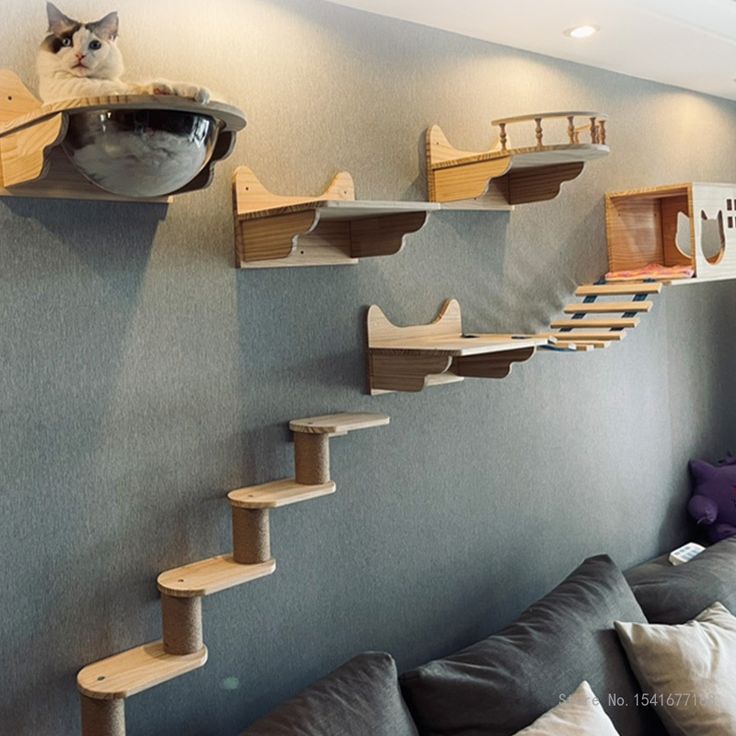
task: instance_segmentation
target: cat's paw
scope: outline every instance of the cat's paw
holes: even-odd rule
[[[211,99],[211,94],[209,90],[205,88],[187,84],[177,84],[173,86],[175,90],[174,94],[183,97],[192,99],[201,104],[206,104]]]
[[[150,94],[155,95],[173,95],[192,99],[199,103],[204,104],[208,103],[211,98],[211,94],[208,89],[194,85],[179,83],[175,83],[164,81],[157,81],[149,85]]]
[[[197,92],[194,98],[198,103],[202,104],[206,104],[210,102],[212,96],[210,90],[204,87],[200,87]]]
[[[177,94],[173,85],[170,83],[163,81],[151,82],[147,87],[147,90],[149,94],[157,96],[165,96]]]

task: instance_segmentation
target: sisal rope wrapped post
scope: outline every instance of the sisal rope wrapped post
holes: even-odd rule
[[[295,465],[296,469],[295,478],[298,483],[309,485],[318,485],[330,482],[329,435],[322,434],[295,433],[294,441],[295,445]]]
[[[95,699],[81,694],[81,730],[82,736],[125,736],[125,705],[123,699]]]
[[[271,560],[269,513],[269,509],[249,509],[232,507],[233,555],[235,562],[242,564],[257,564]]]
[[[203,645],[202,605],[200,597],[181,598],[172,596],[162,593],[161,598],[162,621],[164,650],[170,655],[185,655],[202,651]]]

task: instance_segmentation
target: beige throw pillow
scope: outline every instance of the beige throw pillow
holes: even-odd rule
[[[616,622],[615,626],[643,692],[641,704],[653,704],[671,736],[728,736],[736,734],[736,698],[734,691],[736,680],[736,619],[721,603],[715,603],[690,622],[674,626]]]
[[[576,691],[565,700],[542,716],[531,725],[516,734],[516,736],[619,736],[613,725],[587,682],[583,682]]]

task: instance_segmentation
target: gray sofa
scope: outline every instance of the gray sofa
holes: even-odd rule
[[[512,736],[558,703],[561,695],[573,692],[584,679],[590,683],[621,736],[667,736],[653,709],[636,703],[639,686],[613,628],[613,620],[676,624],[690,620],[717,600],[736,613],[736,537],[713,545],[692,562],[672,568],[663,557],[623,573],[608,556],[591,557],[546,596],[531,606],[511,626],[461,651],[399,675],[391,655],[371,652],[359,655],[245,731],[244,736]]]

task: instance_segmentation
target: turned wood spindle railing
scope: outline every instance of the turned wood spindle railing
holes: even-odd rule
[[[591,123],[590,127],[591,143],[596,145],[598,142],[598,132],[597,117],[593,116],[589,118]]]
[[[536,134],[537,146],[539,148],[543,148],[543,138],[542,117],[535,117],[534,119],[536,124],[536,128],[535,130]]]
[[[506,122],[501,122],[503,123],[499,123],[500,131],[500,143],[502,152],[507,150],[508,137],[506,130]]]
[[[569,145],[581,145],[581,133],[589,132],[591,145],[606,145],[606,116],[600,113],[564,111],[560,112],[527,115],[494,120],[493,125],[499,126],[499,145],[502,153],[506,153],[511,150],[509,146],[509,125],[530,122],[535,122],[536,143],[535,147],[538,151],[546,149],[544,138],[543,121],[550,119],[566,119],[568,124],[566,130]],[[591,122],[577,127],[575,121],[580,118],[586,118]]]

